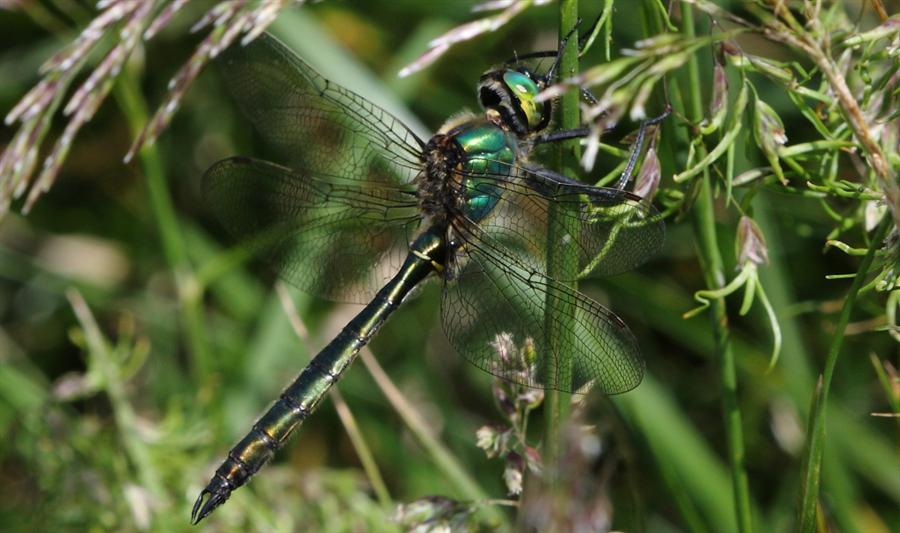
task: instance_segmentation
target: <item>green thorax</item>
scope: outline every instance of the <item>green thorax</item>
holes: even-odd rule
[[[466,209],[466,216],[476,222],[481,220],[489,214],[496,205],[503,189],[501,181],[510,176],[512,168],[516,161],[517,147],[515,136],[495,125],[488,122],[479,121],[461,125],[450,132],[461,148],[464,156],[461,165],[463,177],[462,188]]]

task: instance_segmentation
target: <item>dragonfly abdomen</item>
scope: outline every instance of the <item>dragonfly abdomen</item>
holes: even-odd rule
[[[368,305],[345,326],[342,330],[322,351],[317,354],[291,384],[286,387],[279,397],[256,422],[246,436],[233,447],[194,505],[191,521],[197,523],[225,501],[233,491],[243,485],[272,458],[306,417],[310,415],[372,337],[410,291],[434,270],[436,264],[443,260],[443,239],[440,231],[427,231],[411,245],[411,251],[398,274],[382,288]]]
[[[282,447],[297,427],[317,408],[321,401],[346,368],[354,361],[358,353],[385,318],[378,315],[391,312],[396,305],[379,295],[321,351],[256,422],[249,433],[232,448],[195,505],[194,518],[197,522],[229,497],[230,493],[243,485],[273,457],[276,451]],[[197,508],[206,493],[212,495],[202,509]],[[378,322],[371,321],[378,316]]]

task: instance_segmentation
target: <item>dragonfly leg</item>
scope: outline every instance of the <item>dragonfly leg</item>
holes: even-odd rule
[[[671,108],[667,105],[663,113],[659,116],[641,121],[635,143],[630,153],[628,162],[615,186],[618,189],[624,189],[630,180],[635,167],[642,151],[646,135],[646,131],[648,127],[661,123],[671,112]]]
[[[590,133],[590,128],[576,128],[569,130],[561,130],[538,135],[534,137],[532,141],[534,145],[543,144],[551,142],[557,142],[569,139],[587,137]]]

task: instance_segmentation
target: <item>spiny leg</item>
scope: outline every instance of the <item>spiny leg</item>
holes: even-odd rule
[[[613,188],[624,189],[627,185],[643,150],[643,145],[646,138],[647,129],[662,122],[671,113],[671,109],[667,106],[663,113],[658,116],[641,121],[638,131],[636,139],[630,152],[628,161],[625,168]],[[561,141],[589,136],[591,128],[575,128],[577,129],[555,131],[535,136],[532,141],[535,145]]]
[[[658,124],[668,117],[671,112],[671,108],[667,105],[663,113],[656,117],[646,119],[641,121],[636,139],[629,156],[628,162],[625,168],[616,183],[615,188],[623,190],[630,180],[635,167],[642,151],[647,128]]]
[[[533,137],[532,141],[534,145],[543,144],[562,141],[577,138],[587,137],[592,129],[584,127],[585,128],[577,128],[569,130],[560,130],[538,135]]]

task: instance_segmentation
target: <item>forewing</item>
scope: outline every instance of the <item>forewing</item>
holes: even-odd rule
[[[225,228],[238,239],[248,254],[263,258],[271,264],[282,278],[304,290],[337,301],[365,303],[398,271],[407,253],[409,240],[418,223],[415,198],[411,193],[398,187],[377,183],[336,183],[265,161],[236,157],[217,162],[204,175],[203,186],[207,202]]]
[[[548,226],[552,219],[564,241],[576,247],[578,254],[578,266],[574,279],[592,275],[612,275],[630,270],[640,265],[660,250],[665,238],[665,228],[662,217],[648,201],[627,191],[560,181],[564,178],[544,169],[520,166],[511,168],[510,176],[498,175],[492,177],[496,186],[487,190],[500,198],[490,215],[478,222],[485,233],[523,258],[530,256],[534,265],[541,265],[546,257],[548,244]]]
[[[324,78],[271,35],[264,34],[245,46],[233,46],[224,53],[219,63],[227,84],[239,106],[277,156],[276,162],[302,172],[329,179],[400,184],[410,183],[420,168],[423,142],[399,120],[359,95]]]
[[[625,392],[637,386],[642,379],[644,367],[636,340],[625,324],[610,311],[590,298],[547,276],[534,266],[531,254],[523,255],[508,248],[474,225],[454,224],[456,237],[462,245],[453,259],[444,280],[442,315],[444,331],[454,348],[470,362],[496,376],[531,387],[552,388],[567,392],[584,392],[588,387],[609,394]],[[549,318],[546,308],[567,308],[572,311],[568,319],[554,314]],[[555,364],[562,356],[572,360],[569,372]],[[549,337],[554,329],[559,333],[555,341]]]

